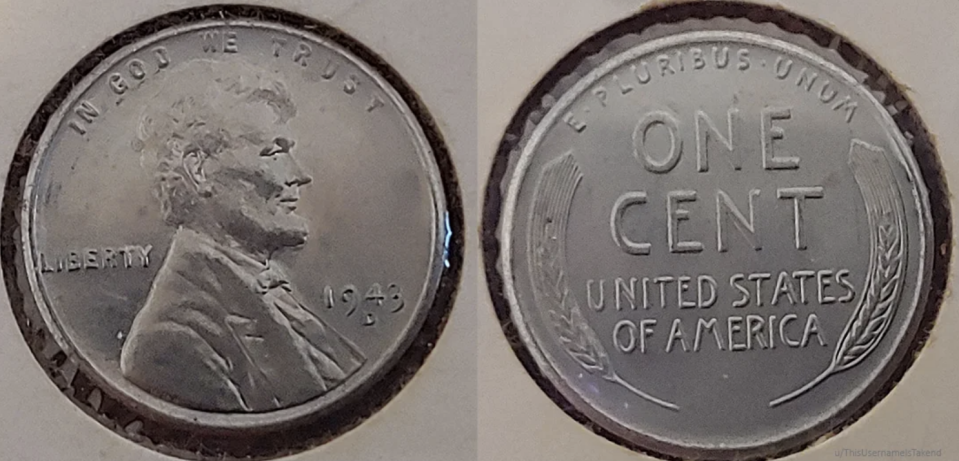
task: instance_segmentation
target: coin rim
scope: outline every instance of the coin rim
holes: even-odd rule
[[[926,187],[926,179],[938,179],[936,194],[947,187],[943,178],[926,178],[903,134],[907,130],[899,125],[868,88],[835,63],[791,41],[740,31],[730,33],[752,35],[796,49],[801,55],[851,82],[852,87],[878,108],[887,134],[898,144],[901,151],[895,157],[905,161],[907,173],[917,186],[910,194],[918,203],[917,209],[921,214],[917,224],[923,228],[920,250],[921,266],[918,276],[911,317],[904,324],[888,361],[879,366],[871,378],[835,413],[789,436],[757,444],[752,449],[706,448],[661,441],[592,417],[589,413],[598,413],[590,405],[576,404],[576,400],[587,401],[574,392],[571,399],[570,391],[549,363],[544,367],[544,359],[537,343],[531,337],[518,307],[513,285],[509,232],[512,226],[512,216],[501,212],[515,205],[519,179],[530,155],[528,148],[545,126],[560,115],[558,110],[575,91],[567,88],[555,104],[546,101],[545,96],[560,86],[560,81],[573,69],[589,60],[580,49],[594,50],[617,39],[602,37],[619,27],[621,36],[623,25],[643,17],[644,13],[619,22],[585,40],[551,69],[530,93],[508,127],[488,181],[483,228],[484,250],[490,293],[504,330],[521,362],[540,387],[573,418],[617,443],[659,456],[731,456],[742,457],[774,454],[781,456],[801,449],[822,433],[848,419],[858,419],[860,410],[868,401],[881,399],[898,379],[912,361],[904,355],[925,343],[917,331],[921,325],[929,325],[937,313],[941,292],[929,297],[932,282],[945,281],[931,272],[934,266],[939,269],[943,257],[948,264],[949,253],[933,253],[934,230],[938,230]],[[744,19],[756,11],[784,13],[788,18],[811,25],[814,31],[842,38],[837,34],[792,13],[773,8],[737,2],[709,2],[721,10],[723,4],[747,8],[747,14],[727,15],[721,13],[687,14],[687,19],[708,19],[719,18]],[[506,205],[500,204],[497,189],[507,177],[511,181],[507,187]],[[636,45],[624,54],[660,41],[691,33],[680,33]],[[647,11],[666,14],[687,5],[681,3]],[[545,98],[542,107],[549,112],[540,121],[536,98]],[[673,17],[666,20],[655,21],[647,26],[680,22]],[[597,72],[610,61],[605,61],[589,73]],[[519,161],[512,160],[517,150],[521,150]],[[865,60],[869,59],[863,52],[854,49]],[[575,84],[581,86],[586,76]],[[945,205],[946,220],[950,213]],[[517,125],[522,136],[516,136]],[[888,385],[888,390],[876,389]],[[840,45],[849,46],[846,40]]]
[[[440,284],[447,247],[446,241],[448,209],[434,150],[413,110],[379,71],[338,43],[319,35],[267,20],[244,18],[240,19],[206,19],[179,26],[168,27],[142,37],[137,41],[120,48],[101,61],[72,88],[49,119],[34,149],[22,193],[23,201],[20,216],[23,227],[19,247],[30,289],[30,294],[49,331],[64,352],[76,358],[80,367],[100,387],[130,406],[155,417],[192,425],[231,429],[248,429],[270,427],[301,419],[307,416],[321,416],[332,412],[345,404],[347,395],[362,393],[389,372],[414,340],[431,310]],[[368,75],[390,99],[405,122],[417,152],[420,165],[427,174],[432,200],[432,227],[429,271],[421,289],[416,311],[393,345],[374,362],[364,366],[368,371],[355,374],[344,383],[325,394],[288,408],[263,413],[216,413],[188,409],[135,390],[131,393],[128,386],[124,387],[105,378],[99,371],[100,367],[78,350],[65,332],[49,304],[37,278],[32,243],[36,216],[34,183],[44,166],[50,141],[62,128],[61,124],[72,105],[92,86],[116,65],[133,54],[162,40],[199,30],[224,27],[246,27],[261,30],[273,30],[316,43],[340,55]]]

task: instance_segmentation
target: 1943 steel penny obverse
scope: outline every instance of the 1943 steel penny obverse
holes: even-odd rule
[[[580,413],[617,438],[672,456],[735,458],[774,454],[815,439],[855,408],[859,408],[900,363],[921,319],[930,282],[932,221],[926,188],[908,141],[880,100],[863,85],[863,73],[846,64],[835,51],[769,25],[719,18],[653,27],[643,34],[616,39],[557,82],[516,143],[500,187],[503,194],[495,236],[507,311],[536,370]]]
[[[415,112],[378,70],[333,40],[265,21],[219,19],[172,28],[147,36],[109,56],[73,89],[49,122],[37,146],[26,177],[22,209],[22,255],[27,283],[24,302],[35,306],[56,342],[108,394],[149,417],[224,430],[274,426],[328,411],[383,376],[407,350],[431,309],[447,261],[450,230],[446,196],[433,149]]]

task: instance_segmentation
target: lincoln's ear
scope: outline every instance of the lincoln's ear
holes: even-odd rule
[[[188,180],[194,184],[201,193],[207,192],[208,187],[206,174],[204,164],[205,154],[200,150],[192,150],[183,154],[181,158],[183,168],[186,173]]]

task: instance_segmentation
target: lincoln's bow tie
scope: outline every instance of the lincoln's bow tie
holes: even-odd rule
[[[267,268],[258,274],[256,278],[258,287],[257,291],[261,294],[264,294],[275,288],[282,287],[285,289],[289,290],[289,285],[290,283],[287,276],[278,268],[274,264],[270,264]]]

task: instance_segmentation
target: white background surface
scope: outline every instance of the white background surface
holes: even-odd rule
[[[244,1],[274,6],[314,17],[342,29],[381,56],[416,90],[438,123],[454,157],[464,197],[475,197],[476,120],[475,103],[475,2],[471,0],[325,0],[321,2],[304,0]],[[463,302],[453,314],[433,353],[410,383],[378,413],[352,431],[319,448],[285,459],[337,461],[444,461],[476,458],[476,329],[475,302]],[[4,178],[17,144],[31,117],[47,93],[80,59],[116,33],[168,11],[215,2],[205,1],[60,0],[0,0],[0,167]],[[138,461],[174,459],[143,448],[109,431],[82,412],[56,389],[30,353],[14,320],[5,293],[0,298],[0,387],[0,461]],[[459,297],[467,301],[476,299],[477,264],[466,264]],[[466,223],[468,261],[477,261],[475,223],[472,213]]]
[[[452,461],[478,459],[485,461],[633,461],[646,459],[587,431],[553,404],[526,374],[505,341],[488,301],[478,248],[478,210],[491,158],[506,124],[532,86],[561,57],[589,35],[638,10],[645,2],[630,0],[246,0],[289,9],[337,25],[387,60],[418,92],[438,122],[454,155],[466,209],[467,255],[458,302],[444,334],[419,373],[394,400],[364,424],[324,446],[287,459],[302,461]],[[959,74],[959,0],[782,0],[775,3],[836,28],[874,58],[903,84],[937,142],[950,184],[959,188],[959,85],[955,85]],[[202,1],[64,0],[0,0],[0,173],[4,174],[23,130],[47,92],[79,59],[116,33],[139,22],[172,10],[214,2]],[[58,392],[30,354],[15,323],[4,292],[0,305],[0,461],[132,461],[169,459],[117,436],[89,418]],[[800,461],[834,459],[836,449],[942,449],[942,459],[958,459],[959,399],[954,398],[959,382],[954,351],[959,351],[959,302],[949,293],[928,344],[894,391],[853,426],[815,447],[787,459]]]
[[[959,129],[959,87],[956,83],[959,72],[959,0],[782,0],[760,2],[780,5],[792,11],[817,20],[844,34],[911,90],[907,92],[936,140],[951,185],[959,189]],[[481,0],[479,11],[479,166],[481,181],[484,185],[492,156],[511,117],[532,87],[557,61],[581,41],[610,24],[639,10],[646,2],[622,0],[561,1],[553,0]],[[635,461],[647,459],[589,432],[559,409],[528,376],[505,341],[486,296],[479,310],[479,452],[481,461],[520,461]],[[862,419],[831,439],[787,459],[797,461],[836,459],[836,450],[844,448],[881,450],[942,449],[942,459],[959,459],[959,400],[955,397],[959,382],[955,357],[959,347],[959,302],[948,293],[930,340],[900,384]]]

